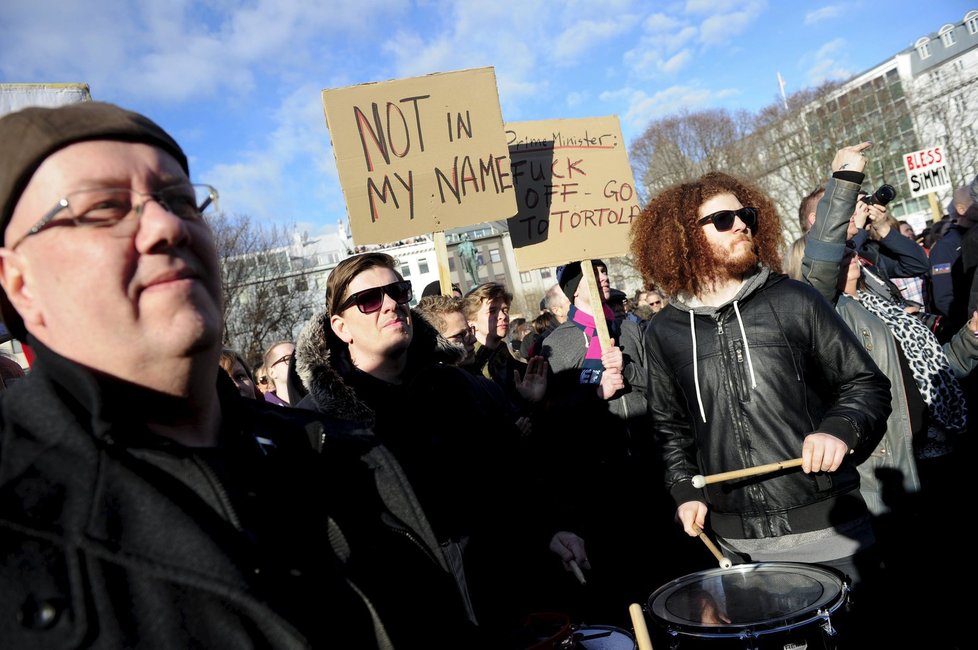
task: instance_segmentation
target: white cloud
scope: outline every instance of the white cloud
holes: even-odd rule
[[[693,53],[689,50],[683,50],[662,64],[662,70],[667,73],[674,73],[684,67],[687,62],[691,59]]]
[[[827,80],[836,79],[845,79],[853,75],[853,69],[842,59],[848,51],[847,42],[840,37],[825,44],[813,55],[805,58],[812,63],[806,73],[808,85],[817,85]]]
[[[590,93],[573,91],[566,96],[565,102],[568,107],[573,108],[583,104],[590,98]]]
[[[344,206],[329,138],[323,116],[318,86],[304,85],[282,100],[271,116],[272,128],[265,137],[258,139],[233,155],[238,162],[216,164],[201,176],[218,188],[221,194],[221,206],[225,211],[285,222],[301,219],[320,218]],[[316,197],[315,204],[324,207],[323,214],[300,214],[298,205],[308,202],[310,196]]]
[[[650,121],[684,110],[693,110],[706,107],[718,92],[693,85],[676,85],[649,95],[641,90],[626,88],[602,93],[600,97],[604,102],[625,102],[628,106],[622,118],[623,134],[627,141],[632,139],[629,133],[636,135],[646,128]]]
[[[804,19],[804,24],[807,26],[813,25],[823,21],[832,19],[844,14],[846,10],[842,5],[828,5],[819,9],[806,13]]]
[[[90,0],[81,4],[54,0],[15,1],[0,24],[0,73],[9,78],[88,82],[97,98],[123,91],[127,96],[171,102],[228,94],[235,97],[255,91],[261,74],[281,74],[283,70],[324,50],[320,44],[331,35],[360,33],[369,28],[372,16],[381,13],[400,13],[405,9],[403,0],[359,0],[355,3],[310,3],[299,0],[258,0],[248,5],[228,2],[201,4],[180,0],[164,3],[117,0]]]
[[[627,15],[599,21],[589,20],[575,21],[556,37],[552,54],[552,58],[567,65],[572,64],[574,59],[584,52],[593,52],[595,47],[599,47],[606,41],[631,29],[637,21],[635,16]]]
[[[691,61],[693,53],[686,46],[696,38],[697,29],[688,25],[676,31],[643,36],[638,46],[626,52],[623,57],[624,63],[628,66],[631,73],[639,78],[651,79],[667,74],[673,74],[683,68],[685,64]]]
[[[762,1],[750,1],[741,3],[725,3],[729,5],[714,10],[713,14],[706,18],[700,26],[700,39],[704,44],[713,45],[726,43],[732,38],[740,34],[753,24],[766,7],[766,3]]]
[[[741,10],[744,6],[749,5],[757,4],[757,0],[687,0],[685,4],[685,12],[692,14],[734,13]]]
[[[672,31],[683,26],[683,21],[668,15],[660,13],[648,15],[642,24],[647,33],[657,33],[661,32]]]

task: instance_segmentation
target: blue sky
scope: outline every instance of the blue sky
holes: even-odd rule
[[[640,135],[650,120],[686,109],[722,108],[754,110],[778,100],[777,72],[784,77],[787,93],[830,79],[845,79],[877,64],[947,23],[959,23],[978,1],[855,0],[819,2],[747,0],[691,0],[671,2],[628,0],[524,0],[501,3],[466,0],[249,0],[4,0],[0,13],[0,82],[87,82],[95,99],[114,102],[149,115],[175,136],[189,155],[194,179],[218,186],[225,210],[315,231],[334,228],[347,215],[320,100],[320,89],[485,66],[494,66],[504,121],[618,115],[628,144]]]

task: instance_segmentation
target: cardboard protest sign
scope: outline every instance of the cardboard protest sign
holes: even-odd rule
[[[521,271],[563,264],[569,261],[620,256],[628,252],[630,224],[641,211],[635,190],[633,173],[627,156],[617,116],[506,123],[513,183],[516,191],[518,213],[507,221],[518,267]]]
[[[517,210],[494,71],[489,67],[322,91],[322,100],[348,210],[353,238],[357,244],[384,243],[412,236],[511,217]]]
[[[0,88],[0,116],[31,106],[54,107],[85,101],[91,101],[89,85],[82,83],[1,83]]]
[[[926,149],[905,154],[903,157],[905,169],[912,197],[918,197],[932,192],[951,191],[953,187],[945,154],[941,146],[935,146]]]

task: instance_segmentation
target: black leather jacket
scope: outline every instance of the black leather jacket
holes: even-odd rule
[[[693,475],[707,475],[800,457],[804,436],[815,431],[832,434],[857,451],[870,452],[880,439],[890,408],[889,383],[829,304],[813,288],[762,269],[747,282],[734,301],[718,309],[688,306],[674,299],[647,330],[646,343],[649,368],[649,407],[666,471],[666,484],[677,504],[699,499],[711,506],[710,522],[715,533],[735,539],[771,537],[822,529],[852,520],[866,511],[858,492],[859,478],[855,467],[847,461],[833,474],[804,474],[798,468],[751,479],[711,484],[701,490],[692,487]]]

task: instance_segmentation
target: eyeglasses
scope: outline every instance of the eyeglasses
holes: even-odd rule
[[[662,301],[660,300],[656,300],[658,301],[654,301],[647,303],[651,306],[657,306],[662,304]]]
[[[385,294],[393,299],[399,306],[411,301],[413,293],[410,281],[403,280],[378,287],[367,289],[351,294],[341,305],[337,312],[339,314],[355,304],[361,313],[369,314],[380,310],[383,304]]]
[[[474,333],[474,327],[469,327],[450,336],[446,336],[447,339],[457,343],[464,343],[465,340]]]
[[[257,383],[258,383],[263,385],[268,383],[268,378],[263,376],[256,379]]]
[[[124,222],[131,227],[117,230],[119,236],[132,236],[148,201],[154,200],[170,213],[186,221],[199,221],[207,210],[216,206],[218,191],[210,185],[184,183],[163,188],[155,192],[145,193],[125,188],[96,188],[80,190],[67,194],[26,233],[11,246],[11,250],[15,249],[29,237],[56,226],[83,226],[107,228]],[[68,218],[55,219],[62,211],[67,211]],[[135,215],[134,219],[126,219],[131,215]]]
[[[283,362],[288,363],[290,362],[292,358],[294,353],[290,353],[285,355],[272,363],[267,367],[271,368]]]
[[[723,232],[728,231],[732,228],[736,218],[740,219],[752,233],[756,233],[758,212],[756,208],[752,207],[743,207],[737,210],[722,210],[698,219],[697,224],[701,226],[706,224],[712,222],[717,231]]]

